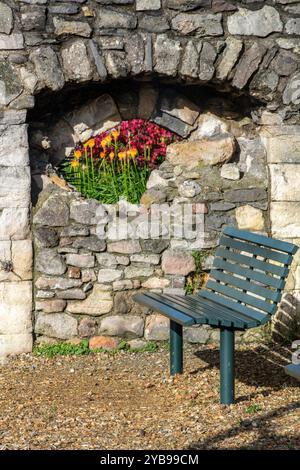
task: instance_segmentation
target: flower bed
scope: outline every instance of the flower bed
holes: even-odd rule
[[[146,184],[151,171],[159,165],[165,158],[167,145],[180,139],[177,135],[153,123],[140,119],[136,119],[128,121],[123,121],[119,128],[101,133],[83,144],[76,146],[72,153],[62,164],[60,168],[65,179],[87,198],[93,198],[105,203],[117,203],[121,197],[132,203],[139,203],[140,199],[146,188]]]

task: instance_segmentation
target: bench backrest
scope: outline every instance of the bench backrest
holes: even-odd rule
[[[260,235],[231,228],[225,228],[220,239],[220,245],[216,251],[212,270],[206,286],[205,297],[249,316],[262,323],[269,321],[269,316],[275,313],[283,291],[293,257],[298,248],[296,245]]]

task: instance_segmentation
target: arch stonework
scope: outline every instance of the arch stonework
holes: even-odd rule
[[[162,81],[169,84],[207,86],[226,93],[237,101],[246,95],[254,104],[252,118],[265,148],[269,173],[270,226],[266,228],[270,234],[299,243],[300,235],[298,168],[300,157],[299,125],[300,85],[300,53],[299,42],[300,28],[300,7],[288,1],[237,2],[218,0],[159,0],[150,3],[142,0],[70,0],[67,4],[48,0],[1,0],[0,5],[0,301],[0,354],[25,352],[32,349],[32,244],[31,183],[27,129],[28,121],[27,116],[41,97],[53,94],[76,87],[79,94],[87,85],[100,84],[108,87],[117,80],[130,80],[142,82]],[[297,300],[300,287],[299,269],[296,263],[287,288]],[[294,306],[286,299],[287,315]]]

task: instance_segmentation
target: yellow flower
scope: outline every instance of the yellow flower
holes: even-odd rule
[[[118,130],[114,130],[113,132],[112,130],[112,135],[115,140],[117,140],[120,134],[120,131]]]
[[[119,159],[121,160],[126,158],[126,152],[119,152],[118,155]]]
[[[112,159],[113,161],[115,154],[114,156],[114,152],[110,152],[109,156],[111,161]]]
[[[130,148],[127,153],[128,153],[129,156],[133,158],[135,158],[137,156],[138,152],[139,151],[135,148]]]
[[[71,162],[71,166],[72,168],[76,168],[80,165],[79,164],[78,160],[72,160]]]
[[[88,146],[91,148],[93,148],[95,145],[95,141],[92,137],[92,139],[89,139],[86,144]]]
[[[104,149],[108,144],[106,138],[101,141],[101,145]]]
[[[109,146],[111,144],[112,140],[111,134],[110,136],[109,134],[106,138],[107,145]]]
[[[74,151],[74,157],[75,159],[79,159],[81,157],[82,153],[79,149],[78,149]]]

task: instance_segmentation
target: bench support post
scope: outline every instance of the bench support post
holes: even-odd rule
[[[181,374],[183,371],[183,336],[182,338],[183,330],[182,325],[170,320],[170,375]]]
[[[234,330],[226,328],[221,328],[220,333],[220,400],[221,404],[230,404],[234,403],[234,375],[235,377],[234,368]]]

